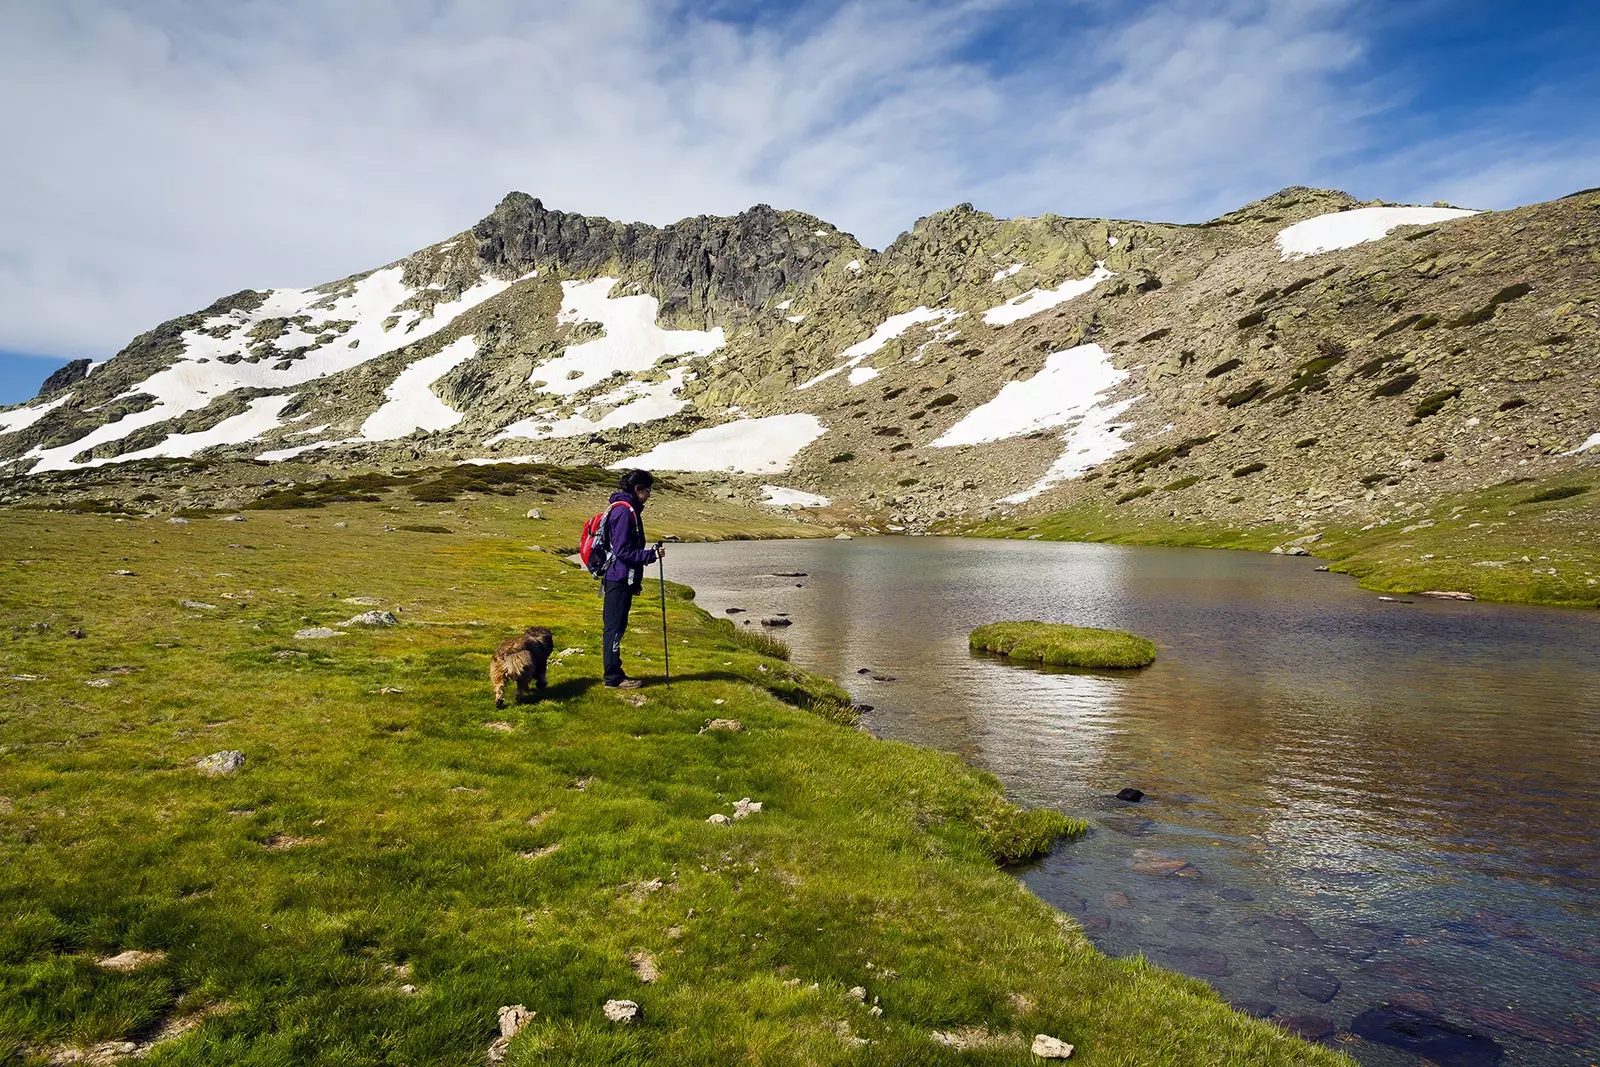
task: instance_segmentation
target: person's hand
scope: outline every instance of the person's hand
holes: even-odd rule
[[[640,596],[643,592],[643,587],[642,583],[637,583],[630,587],[630,594],[634,596]]]
[[[656,554],[658,559],[664,559],[665,553],[665,548],[663,544],[658,544],[655,549]]]

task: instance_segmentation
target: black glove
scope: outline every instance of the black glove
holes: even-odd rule
[[[642,595],[643,589],[642,581],[641,583],[636,583],[630,587],[630,591],[631,595],[636,596]]]

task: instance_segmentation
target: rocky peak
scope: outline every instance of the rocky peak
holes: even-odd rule
[[[66,389],[77,383],[87,376],[92,361],[86,358],[71,361],[48,376],[42,384],[37,394],[40,399]]]

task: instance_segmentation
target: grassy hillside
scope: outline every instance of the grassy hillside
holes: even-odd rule
[[[599,688],[598,605],[588,576],[532,544],[561,545],[593,501],[567,495],[426,505],[359,501],[180,522],[3,510],[0,517],[0,1025],[0,1056],[33,1065],[78,1049],[109,1061],[138,1052],[151,1064],[482,1064],[504,1004],[536,1013],[510,1047],[507,1063],[1025,1063],[1036,1032],[1072,1041],[1085,1064],[1330,1064],[1347,1061],[1231,1011],[1201,983],[1099,954],[1079,931],[996,866],[1080,825],[1062,816],[1013,809],[994,781],[948,756],[875,740],[852,727],[845,697],[696,608],[686,588],[668,588],[674,683],[623,695]],[[557,651],[545,700],[495,712],[486,678],[489,649],[530,623],[553,628]],[[734,533],[732,512],[664,493],[657,530],[704,536]],[[640,602],[626,651],[631,673],[661,674],[658,602]],[[294,636],[374,609],[393,611],[400,624],[316,640]],[[637,1001],[644,1017],[631,1027],[607,1023],[601,1006],[611,998]],[[195,762],[228,749],[246,757],[236,773],[207,778]],[[762,811],[722,826],[706,821],[749,797]],[[700,731],[712,717],[739,719],[741,731]],[[554,519],[521,519],[531,503]]]
[[[1235,528],[1129,513],[1111,505],[1083,504],[1029,520],[996,520],[950,531],[969,535],[1263,550],[1303,548],[1306,553],[1328,560],[1331,570],[1357,576],[1362,587],[1381,592],[1462,591],[1482,599],[1591,608],[1600,607],[1600,541],[1593,533],[1600,525],[1600,490],[1590,478],[1568,476],[1542,480],[1516,479],[1481,491],[1448,495],[1402,519],[1385,520],[1360,527],[1330,526],[1308,535],[1303,525],[1265,523]]]

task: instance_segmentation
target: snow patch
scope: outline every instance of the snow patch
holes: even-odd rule
[[[1102,263],[1098,263],[1090,275],[1081,279],[1068,279],[1054,289],[1047,290],[1035,288],[983,313],[983,321],[990,326],[1004,326],[1047,310],[1090,291],[1100,283],[1114,276]]]
[[[661,444],[643,455],[628,458],[611,465],[610,469],[640,467],[679,471],[726,471],[736,473],[778,473],[788,469],[797,453],[825,433],[826,429],[815,415],[806,412],[743,420],[701,430],[683,438]]]
[[[1078,477],[1096,465],[1112,458],[1128,447],[1130,443],[1122,438],[1122,434],[1130,425],[1113,422],[1139,398],[1135,397],[1118,403],[1091,408],[1077,425],[1061,437],[1068,447],[1033,487],[1001,499],[1003,503],[1022,503],[1063,481]]]
[[[762,485],[766,503],[776,507],[800,509],[827,507],[831,501],[826,497],[791,488],[769,485]]]
[[[178,458],[191,457],[210,447],[248,442],[281,425],[280,414],[293,398],[293,394],[258,398],[252,401],[244,412],[226,419],[210,429],[191,433],[171,434],[159,443],[149,448],[103,459],[96,459],[80,466],[99,466],[107,463],[159,457]]]
[[[385,402],[364,421],[359,436],[364,441],[387,441],[402,438],[418,430],[430,433],[452,428],[462,420],[462,414],[449,406],[432,391],[431,386],[450,371],[473,357],[477,350],[475,338],[469,335],[453,341],[436,354],[413,362],[404,369],[385,390]]]
[[[1069,424],[1082,418],[1099,403],[1100,396],[1127,378],[1129,373],[1114,367],[1111,357],[1099,344],[1091,343],[1047,355],[1045,366],[1027,381],[1008,381],[994,398],[974,409],[930,444],[936,448],[992,442]]]
[[[775,307],[779,310],[786,310],[793,306],[793,298],[789,299],[786,299],[778,303]]]
[[[546,462],[544,455],[528,454],[522,455],[499,457],[482,457],[463,460],[460,465],[474,465],[483,466],[501,464],[541,463]]]
[[[1017,263],[997,271],[993,276],[992,283],[999,283],[1005,279],[1017,273],[1026,267],[1026,263]]]
[[[403,266],[394,266],[373,272],[343,290],[275,290],[253,311],[236,310],[212,317],[182,335],[185,349],[177,362],[127,389],[119,398],[143,393],[156,397],[153,407],[98,428],[77,441],[52,449],[31,451],[26,458],[38,459],[33,472],[74,469],[87,465],[72,462],[72,456],[98,445],[121,440],[136,431],[202,408],[237,388],[284,389],[344,371],[437,333],[459,316],[533,274],[509,281],[487,276],[454,300],[438,302],[427,317],[413,308],[399,313],[396,308],[416,293],[402,282]],[[312,326],[344,320],[355,323],[344,334],[289,361],[270,355],[250,363],[250,330],[266,319],[310,315]],[[225,420],[248,435],[230,443],[241,443],[260,434],[252,425]],[[398,314],[403,321],[386,330],[383,323]],[[309,334],[296,328],[290,335],[298,340]]]
[[[554,420],[537,414],[508,426],[489,440],[490,444],[513,438],[540,440],[571,437],[643,423],[671,416],[689,404],[676,395],[686,379],[687,368],[674,368],[663,382],[653,383],[631,381],[583,406],[584,411],[561,420]],[[594,411],[604,412],[597,417],[589,415]]]
[[[1112,235],[1108,237],[1108,246],[1114,248],[1116,247],[1119,242],[1119,237]]]
[[[798,324],[804,321],[806,316],[802,314],[796,314],[798,315],[785,316],[786,320],[794,324]]]
[[[1444,222],[1479,213],[1465,209],[1422,207],[1367,207],[1317,216],[1289,226],[1277,233],[1276,242],[1282,261],[1338,250],[1381,239],[1401,225],[1418,225]]]
[[[664,329],[656,324],[660,303],[651,295],[638,295],[613,298],[608,296],[618,279],[606,277],[585,281],[564,281],[559,323],[597,322],[605,331],[604,337],[567,347],[562,354],[534,368],[529,380],[544,380],[544,391],[568,397],[596,385],[614,372],[634,373],[648,369],[666,355],[704,356],[723,345],[725,338],[721,326],[708,331]]]
[[[1564,455],[1577,455],[1595,448],[1600,447],[1600,431],[1588,437],[1584,442],[1570,452],[1564,453]]]
[[[27,406],[0,413],[0,434],[14,433],[32,426],[46,415],[71,399],[71,393],[39,406]]]
[[[962,316],[961,312],[948,309],[933,309],[921,306],[907,312],[892,316],[879,326],[868,338],[845,349],[837,358],[844,361],[840,365],[819,374],[796,387],[800,390],[807,389],[826,379],[854,367],[915,325],[937,321],[942,327]]]
[[[316,450],[324,449],[348,443],[348,439],[347,440],[325,441],[269,451],[258,454],[255,458],[264,461],[273,462],[291,459],[303,454]]]
[[[848,377],[848,384],[853,387],[860,385],[879,376],[880,372],[875,368],[869,368],[858,367],[850,370]]]

